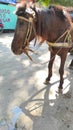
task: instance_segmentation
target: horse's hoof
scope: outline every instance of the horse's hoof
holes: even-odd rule
[[[49,81],[45,80],[44,84],[47,85],[49,84]]]
[[[58,88],[58,91],[56,91],[57,94],[61,94],[61,96],[63,92],[62,89]]]

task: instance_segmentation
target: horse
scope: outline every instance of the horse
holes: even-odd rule
[[[59,87],[58,85],[59,91],[61,90],[62,92],[63,88],[64,78],[63,79],[64,71],[64,67],[67,55],[71,47],[72,46],[66,47],[68,46],[63,46],[63,42],[64,44],[65,42],[72,45],[73,37],[72,38],[73,33],[72,28],[72,20],[69,13],[70,11],[69,9],[63,6],[50,5],[50,6],[46,8],[42,8],[32,7],[22,4],[20,4],[16,10],[16,12],[15,12],[17,16],[17,22],[14,36],[12,41],[11,48],[11,49],[15,55],[19,55],[23,53],[24,53],[31,59],[28,53],[30,51],[32,51],[29,47],[31,41],[35,38],[35,43],[33,44],[36,44],[36,39],[40,40],[39,41],[39,43],[41,46],[44,42],[46,40],[49,47],[51,48],[50,53],[50,60],[48,64],[48,75],[45,81],[46,84],[49,83],[50,79],[52,76],[52,69],[55,58],[56,55],[60,56],[61,61],[59,70],[60,78]],[[59,44],[62,46],[56,46],[59,45]],[[56,45],[55,44],[56,42]]]

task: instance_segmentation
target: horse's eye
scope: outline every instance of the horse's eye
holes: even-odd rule
[[[24,21],[20,21],[19,24],[20,26],[24,25]]]
[[[28,12],[27,14],[26,12],[25,17],[28,18],[29,16]]]

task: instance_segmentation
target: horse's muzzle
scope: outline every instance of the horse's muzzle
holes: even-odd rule
[[[23,53],[22,49],[21,48],[19,49],[15,49],[11,47],[12,52],[16,55],[19,55]]]

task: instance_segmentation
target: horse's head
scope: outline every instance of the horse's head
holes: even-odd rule
[[[12,43],[12,44],[11,48],[14,53],[14,54],[18,55],[24,53],[25,53],[25,51],[29,44],[29,40],[30,42],[34,37],[35,36],[34,31],[34,26],[33,28],[34,24],[35,18],[36,15],[34,9],[30,8],[32,7],[27,7],[25,3],[25,5],[20,4],[16,6],[18,7],[17,8],[15,14],[16,12],[17,17],[17,21],[14,37]]]

